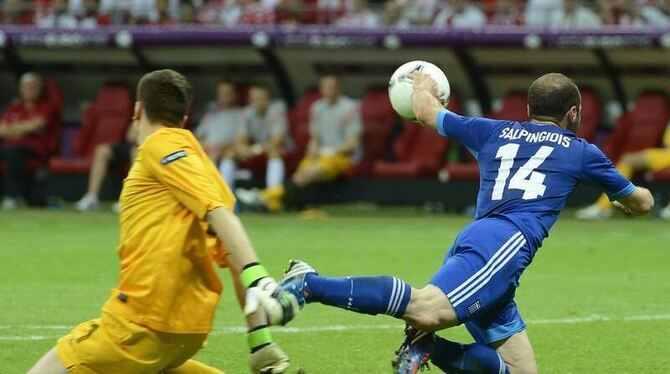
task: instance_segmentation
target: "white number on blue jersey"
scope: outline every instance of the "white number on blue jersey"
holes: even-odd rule
[[[509,183],[508,189],[516,189],[524,191],[522,198],[525,200],[535,199],[544,195],[547,186],[543,184],[545,178],[545,174],[535,171],[547,158],[553,151],[554,147],[542,146],[512,177]],[[496,158],[501,160],[492,194],[492,200],[501,200],[516,156],[520,146],[517,144],[510,143],[502,146],[497,151]]]

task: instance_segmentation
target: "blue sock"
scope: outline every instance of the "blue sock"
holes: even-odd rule
[[[509,374],[509,371],[502,359],[495,350],[484,344],[479,343],[467,344],[461,344],[444,339],[436,336],[433,354],[431,358],[432,363],[444,371],[449,373],[476,374]]]
[[[309,273],[305,278],[306,302],[316,302],[362,313],[374,315],[379,313],[399,318],[404,314],[411,296],[411,286],[402,280],[389,276],[332,278]]]

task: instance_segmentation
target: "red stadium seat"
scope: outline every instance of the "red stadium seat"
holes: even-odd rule
[[[98,94],[97,99],[84,111],[81,128],[74,142],[74,147],[77,157],[69,159],[65,158],[53,158],[50,162],[50,170],[55,174],[87,174],[90,167],[91,159],[97,145],[104,143],[117,143],[123,141],[132,111],[132,103],[130,91],[126,85],[111,84],[103,87]]]
[[[398,118],[389,101],[387,88],[379,89],[371,89],[366,92],[361,102],[361,116],[363,127],[363,159],[350,171],[349,175],[366,175],[370,173],[373,162],[382,159],[387,148],[393,127]]]
[[[405,124],[405,129],[394,145],[394,147],[400,162],[396,162],[378,161],[373,164],[373,176],[381,178],[412,178],[436,175],[440,168],[443,164],[449,143],[447,139],[442,137],[433,130],[420,127],[415,124]]]
[[[526,92],[518,91],[513,91],[505,95],[502,100],[502,106],[499,110],[490,114],[489,117],[495,119],[506,120],[525,121],[528,119],[527,110],[527,101]]]
[[[607,141],[604,147],[604,152],[614,161],[618,161],[622,155],[629,153],[659,146],[670,116],[670,110],[668,107],[668,100],[665,93],[653,92],[645,92],[639,96],[632,111],[624,115],[618,120],[614,131]]]
[[[295,148],[286,156],[287,168],[290,172],[294,170],[304,155],[309,139],[309,118],[312,105],[316,101],[321,97],[320,93],[315,89],[310,89],[304,93],[295,107],[289,111],[288,116],[290,127],[290,135],[293,140]]]
[[[588,89],[581,90],[582,104],[581,123],[577,133],[577,136],[582,138],[588,141],[592,140],[600,124],[601,118],[601,107],[597,93],[595,91]]]

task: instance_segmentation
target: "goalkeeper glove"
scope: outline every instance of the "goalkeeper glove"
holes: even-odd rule
[[[246,315],[252,314],[259,310],[264,310],[269,325],[284,325],[290,321],[297,315],[300,310],[298,302],[294,295],[282,289],[276,281],[270,277],[266,269],[261,265],[257,263],[252,263],[245,266],[240,275],[241,281],[247,290],[244,311]]]

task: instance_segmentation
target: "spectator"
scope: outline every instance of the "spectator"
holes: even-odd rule
[[[599,27],[602,23],[602,22],[598,15],[592,10],[584,6],[582,0],[564,0],[564,4],[563,9],[560,10],[554,20],[553,26],[559,28],[592,28]]]
[[[4,0],[2,7],[2,23],[7,24],[20,24],[25,25],[33,23],[33,13],[31,10],[31,4],[29,1],[21,0]]]
[[[558,17],[563,7],[563,0],[529,0],[526,6],[525,21],[528,26],[548,27],[554,24],[553,20]]]
[[[36,24],[38,27],[49,28],[64,28],[69,29],[77,27],[77,19],[68,12],[68,5],[66,0],[53,0],[47,8],[46,12],[43,16],[36,19]]]
[[[352,5],[351,9],[347,10],[343,16],[336,21],[336,26],[347,27],[373,28],[379,26],[380,20],[378,15],[370,9],[367,0],[352,0]]]
[[[43,86],[41,77],[34,73],[25,73],[20,79],[20,101],[9,106],[4,113],[0,122],[0,160],[4,161],[6,169],[3,181],[4,189],[3,210],[12,210],[18,208],[22,203],[22,197],[26,193],[30,176],[26,172],[27,163],[30,159],[43,157],[47,155],[52,139],[50,139],[51,130],[57,125],[56,113],[50,102],[43,95]]]
[[[110,168],[114,168],[120,171],[129,165],[135,157],[136,153],[137,128],[134,123],[127,129],[125,141],[117,144],[104,143],[97,146],[95,150],[89,174],[88,188],[86,194],[75,204],[75,209],[81,212],[90,211],[98,209],[100,204],[99,195],[101,188]],[[119,212],[120,207],[118,202],[111,206],[114,212]]]
[[[241,120],[241,111],[237,106],[236,89],[235,85],[231,82],[227,80],[221,80],[217,85],[216,91],[217,97],[216,102],[212,104],[203,117],[195,131],[196,135],[200,141],[205,151],[215,164],[219,164],[225,154],[234,158],[234,144]],[[224,178],[231,187],[234,183],[234,175],[224,174]]]
[[[494,25],[522,25],[524,22],[523,8],[519,0],[498,0],[495,5],[491,4],[490,5],[495,7],[494,11],[489,22]]]
[[[384,5],[384,9],[382,15],[382,24],[389,26],[403,26],[403,22],[401,18],[401,8],[399,4],[394,0],[389,0]]]
[[[232,26],[238,24],[242,13],[242,4],[241,6],[237,0],[207,0],[197,9],[197,18],[199,23],[210,24],[220,23],[225,26]]]
[[[179,8],[180,15],[180,22],[186,24],[193,24],[197,23],[197,10],[195,5],[193,1],[189,0],[180,0],[180,10]]]
[[[432,24],[434,18],[438,8],[438,0],[395,0],[400,8],[400,19],[397,26],[422,25],[428,25]]]
[[[486,25],[486,18],[484,12],[476,6],[471,4],[469,0],[452,0],[446,7],[439,12],[434,21],[434,26],[439,27],[467,28],[480,27]]]
[[[262,205],[270,211],[276,211],[281,209],[285,200],[291,201],[298,191],[313,183],[333,181],[347,171],[355,161],[359,160],[362,155],[360,136],[362,131],[359,105],[352,99],[341,94],[341,85],[339,75],[326,75],[321,78],[320,85],[320,90],[323,97],[313,104],[310,114],[310,139],[307,149],[307,153],[288,183],[269,188],[259,193],[241,190],[238,197],[242,203],[253,206]]]
[[[89,29],[92,29],[102,25],[110,25],[110,20],[108,16],[104,15],[99,12],[100,6],[99,0],[84,0],[84,4],[83,13],[79,17],[78,23],[78,27]]]
[[[244,24],[256,25],[269,24],[273,24],[276,22],[275,11],[278,1],[270,0],[259,1],[249,0],[238,0],[238,2],[242,7],[242,11],[239,18],[239,23]]]
[[[664,135],[662,148],[652,148],[632,153],[624,154],[621,160],[617,165],[617,168],[624,177],[631,179],[637,173],[650,171],[656,172],[670,167],[670,125],[669,123]],[[610,218],[612,211],[612,205],[607,195],[602,194],[596,203],[588,207],[581,209],[576,212],[576,217],[580,219],[597,219]],[[665,219],[670,219],[670,204],[666,208],[661,211],[661,216]]]
[[[652,1],[652,3],[647,3],[642,6],[640,12],[641,16],[644,20],[645,24],[650,26],[665,27],[670,25],[670,0],[659,0],[657,1]]]
[[[278,100],[272,100],[272,94],[270,86],[262,83],[256,83],[250,88],[249,95],[250,105],[241,112],[241,122],[236,139],[234,152],[229,152],[219,166],[225,182],[233,189],[237,162],[247,162],[258,163],[266,160],[266,188],[280,186],[283,182],[285,170],[282,154],[289,143],[287,135],[288,127],[287,113],[285,104]]]

